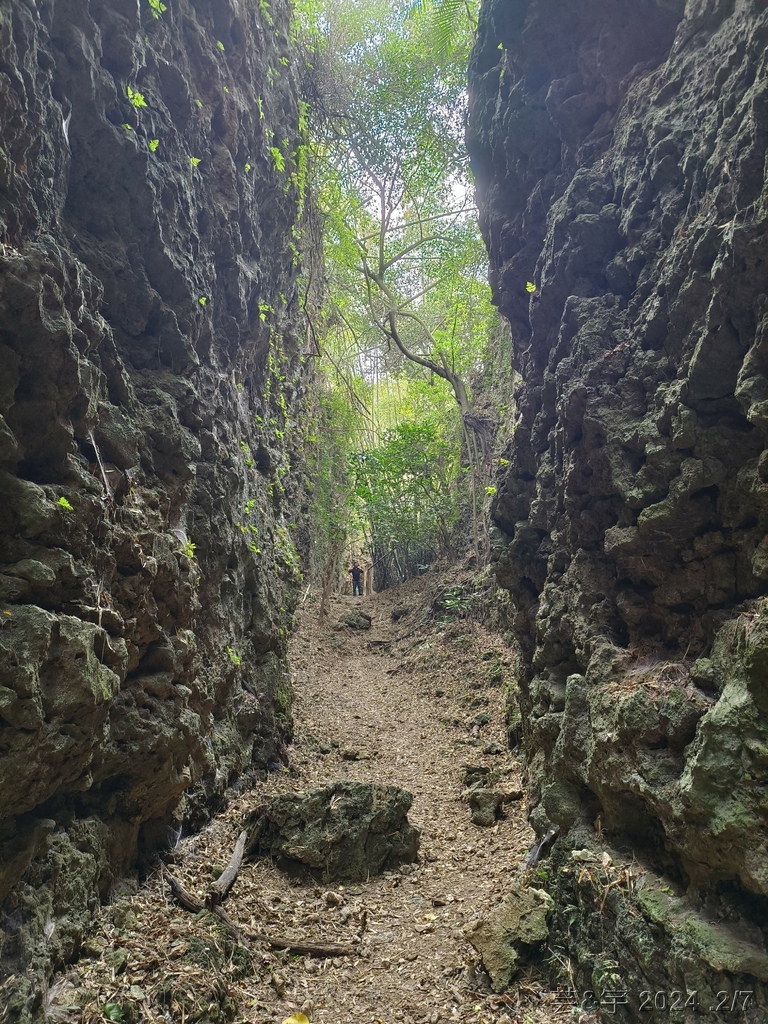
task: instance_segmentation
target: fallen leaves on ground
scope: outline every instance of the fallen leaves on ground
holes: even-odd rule
[[[192,916],[180,908],[157,872],[135,893],[127,889],[103,909],[77,963],[56,981],[49,1019],[87,1024],[108,1020],[150,1024],[238,1021],[242,1024],[496,1024],[558,1024],[574,1020],[572,999],[552,989],[531,968],[503,995],[491,994],[481,965],[464,937],[464,927],[504,898],[508,878],[518,870],[533,840],[520,794],[520,764],[505,742],[503,706],[505,682],[512,671],[505,643],[478,622],[431,611],[424,578],[369,598],[338,597],[326,625],[317,622],[317,602],[308,597],[290,653],[294,676],[296,737],[289,771],[268,774],[254,788],[240,794],[202,832],[180,841],[173,853],[172,873],[200,901],[228,862],[244,817],[268,796],[345,779],[400,785],[415,795],[409,819],[422,830],[420,859],[362,883],[325,885],[289,877],[264,858],[244,865],[226,903],[226,914],[238,926],[255,931],[356,946],[355,957],[322,959],[238,942],[208,910]],[[467,767],[492,771],[498,788],[511,795],[501,818],[489,827],[474,827],[462,795]],[[370,632],[333,629],[339,616],[359,606],[373,617]],[[405,602],[411,610],[393,623],[390,611]]]

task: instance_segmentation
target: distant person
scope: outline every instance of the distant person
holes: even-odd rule
[[[353,596],[357,595],[362,596],[363,592],[362,585],[362,581],[363,571],[356,562],[355,562],[349,572],[352,576]]]

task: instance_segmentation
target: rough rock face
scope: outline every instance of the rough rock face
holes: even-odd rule
[[[585,988],[623,987],[629,995],[618,1014],[686,1020],[694,1005],[641,1006],[643,990],[699,989],[697,1012],[712,1020],[738,989],[765,1005],[768,870],[765,781],[768,764],[768,507],[768,264],[766,166],[768,135],[768,9],[745,0],[486,0],[472,62],[469,138],[496,300],[513,328],[519,417],[495,507],[498,576],[515,601],[523,673],[520,684],[534,823],[541,834],[554,822],[562,831],[554,850],[560,943],[579,958],[576,977]],[[612,867],[573,868],[570,849],[612,845]],[[644,896],[627,870],[632,858],[643,868]],[[663,910],[653,891],[671,894]]]
[[[250,834],[247,850],[248,855],[267,854],[286,870],[308,870],[324,880],[364,880],[388,867],[417,860],[421,832],[409,823],[407,815],[413,801],[412,794],[398,787],[370,783],[339,781],[309,792],[280,794],[274,797],[267,807],[259,809],[246,824]]]
[[[0,13],[0,720],[0,944],[6,1021],[37,1016],[46,966],[74,955],[89,913],[117,877],[169,839],[182,814],[199,820],[238,774],[279,756],[290,725],[289,686],[282,660],[298,573],[292,534],[297,501],[287,474],[302,439],[293,428],[305,384],[298,320],[299,110],[286,6],[223,0],[161,4],[134,0],[17,0]]]
[[[510,894],[481,918],[473,922],[465,928],[465,936],[480,955],[483,965],[489,976],[493,990],[498,993],[505,989],[529,956],[531,951],[537,949],[548,937],[548,918],[551,913],[553,900],[546,891],[528,886],[514,879],[510,886]]]

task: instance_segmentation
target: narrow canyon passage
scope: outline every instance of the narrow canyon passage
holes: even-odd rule
[[[309,596],[291,650],[295,691],[295,742],[289,749],[290,771],[276,771],[240,795],[200,834],[180,841],[169,864],[175,876],[200,900],[227,861],[247,813],[276,792],[307,790],[340,780],[400,785],[414,795],[409,820],[422,831],[419,859],[362,883],[326,884],[290,879],[265,858],[245,864],[225,905],[228,916],[242,926],[285,937],[353,945],[354,956],[321,958],[252,946],[238,948],[210,914],[193,916],[180,908],[156,873],[137,894],[119,896],[103,913],[81,961],[51,989],[50,1012],[55,1019],[69,1020],[66,1007],[86,1003],[82,1021],[101,1020],[106,1005],[118,1020],[234,1020],[273,1024],[303,1011],[312,1024],[463,1022],[572,1021],[570,1001],[529,972],[502,996],[491,993],[478,968],[477,956],[463,934],[465,926],[503,898],[533,841],[520,794],[520,766],[505,744],[502,708],[506,667],[501,640],[476,622],[458,618],[442,619],[430,612],[422,579],[378,596],[336,598],[324,625],[317,622],[317,601]],[[467,767],[487,768],[504,798],[504,816],[488,827],[473,826],[462,792]],[[341,617],[360,610],[371,616],[371,629],[359,630],[341,624]]]
[[[768,984],[768,0],[257,0],[11,0],[0,18],[0,1024],[285,1024],[433,1024],[588,1024],[591,1011],[624,1024],[767,1024]],[[231,892],[215,900],[243,831],[258,844],[272,808],[322,791],[318,846],[351,852],[336,836],[349,792],[366,794],[362,847],[396,841],[411,862],[308,882],[278,869],[274,846],[241,864]],[[375,570],[378,596],[338,596],[321,624],[315,587],[349,582],[347,557]],[[411,822],[369,828],[373,816],[409,801]]]

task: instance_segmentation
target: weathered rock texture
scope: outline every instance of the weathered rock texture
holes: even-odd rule
[[[299,110],[285,5],[177,0],[161,9],[142,0],[17,0],[0,11],[0,730],[0,875],[2,976],[15,975],[4,989],[3,1021],[38,1016],[46,966],[75,955],[89,913],[115,879],[168,839],[183,814],[199,820],[241,772],[282,755],[282,739],[290,729],[289,684],[282,661],[297,577],[288,471],[301,440],[292,426],[304,386],[297,284]]]
[[[341,879],[364,880],[387,867],[416,860],[419,846],[420,832],[408,822],[407,815],[413,800],[412,794],[398,787],[358,782],[336,782],[308,793],[292,793],[276,795],[267,807],[258,809],[247,824],[250,834],[247,850],[249,855],[266,854],[276,859],[278,864],[289,870],[307,869],[327,881]]]
[[[721,1020],[725,993],[749,989],[765,1014],[765,931],[768,884],[766,773],[768,762],[768,513],[768,263],[766,165],[768,138],[768,9],[750,0],[486,0],[471,69],[470,144],[496,300],[513,327],[519,417],[495,507],[498,576],[514,597],[523,668],[520,686],[534,823],[541,833],[554,821],[563,832],[554,849],[560,942],[579,958],[575,976],[585,988],[622,987],[629,995],[619,1014],[639,1013],[642,990],[698,989],[698,1019]],[[632,896],[633,884],[570,865],[569,847],[599,846],[603,840],[647,869],[644,885],[674,892],[674,907]],[[667,1006],[644,1006],[642,1019],[684,1020],[693,1009]],[[715,954],[718,935],[729,955]],[[736,933],[749,949],[732,947]]]
[[[484,967],[488,974],[494,991],[499,992],[506,988],[533,951],[538,950],[548,937],[548,920],[551,915],[553,902],[548,892],[514,881],[508,896],[481,918],[466,927],[465,936],[480,955]]]

